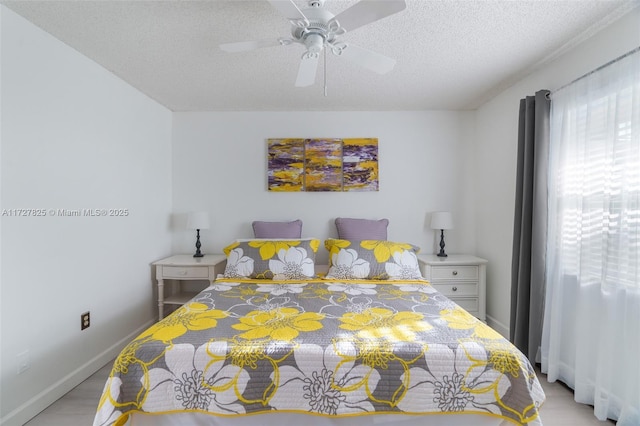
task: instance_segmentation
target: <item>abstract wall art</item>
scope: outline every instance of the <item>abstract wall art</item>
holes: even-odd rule
[[[335,192],[348,191],[378,191],[379,187],[378,172],[378,138],[315,138],[311,139],[295,138],[283,138],[281,139],[268,139],[268,191],[296,191],[319,192],[331,191]]]

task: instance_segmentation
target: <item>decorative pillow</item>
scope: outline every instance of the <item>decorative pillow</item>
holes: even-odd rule
[[[317,239],[262,240],[237,241],[223,249],[227,257],[227,261],[224,274],[224,278],[243,278],[277,280],[294,280],[311,278],[315,277],[315,256],[321,241]]]
[[[346,280],[357,279],[390,280],[400,280],[423,279],[421,274],[417,257],[418,247],[408,243],[392,242],[384,240],[372,240],[352,241],[340,239],[330,239],[325,241],[325,246],[329,253],[329,270],[325,278],[342,279]]]
[[[290,222],[278,222],[256,221],[252,223],[255,238],[301,239],[302,230],[302,221],[298,219]]]
[[[387,231],[389,220],[387,219],[372,220],[368,219],[340,218],[336,218],[335,223],[337,230],[339,239],[355,241],[364,240],[387,240]]]

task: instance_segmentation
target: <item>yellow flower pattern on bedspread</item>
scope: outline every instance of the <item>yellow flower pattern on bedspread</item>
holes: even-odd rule
[[[176,311],[141,334],[123,350],[116,360],[99,403],[93,426],[125,424],[131,413],[155,414],[185,412],[207,413],[218,416],[233,416],[282,411],[337,417],[372,414],[474,413],[495,416],[517,424],[526,424],[537,418],[544,394],[532,367],[525,356],[499,334],[469,314],[423,281],[409,281],[348,283],[333,280],[279,281],[221,279]]]
[[[300,331],[310,331],[319,330],[323,325],[319,322],[325,315],[312,312],[303,313],[294,308],[278,308],[268,311],[252,311],[240,319],[240,323],[232,325],[232,328],[246,331],[237,337],[248,339],[257,339],[268,337],[275,340],[290,341],[294,340],[299,335]]]
[[[385,241],[381,241],[365,240],[360,243],[362,247],[373,251],[375,258],[380,262],[385,262],[391,258],[394,253],[403,251],[404,250],[411,249],[412,245],[405,243],[400,243]]]

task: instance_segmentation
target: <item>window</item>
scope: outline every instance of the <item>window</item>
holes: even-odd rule
[[[638,264],[640,249],[640,136],[638,132],[638,87],[630,83],[588,92],[562,106],[563,122],[556,139],[552,138],[552,144],[562,144],[556,166],[549,169],[556,172],[555,180],[556,210],[551,209],[551,221],[555,213],[558,217],[557,249],[565,255],[562,265],[565,274],[579,276],[581,285],[596,284],[638,286]],[[557,112],[552,101],[552,115]]]

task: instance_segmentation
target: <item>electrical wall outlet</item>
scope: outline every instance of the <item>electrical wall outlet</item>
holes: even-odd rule
[[[88,311],[82,314],[81,315],[81,330],[84,330],[90,326],[90,312]]]
[[[17,373],[20,374],[30,368],[30,360],[29,349],[17,354],[17,362],[18,364]]]

